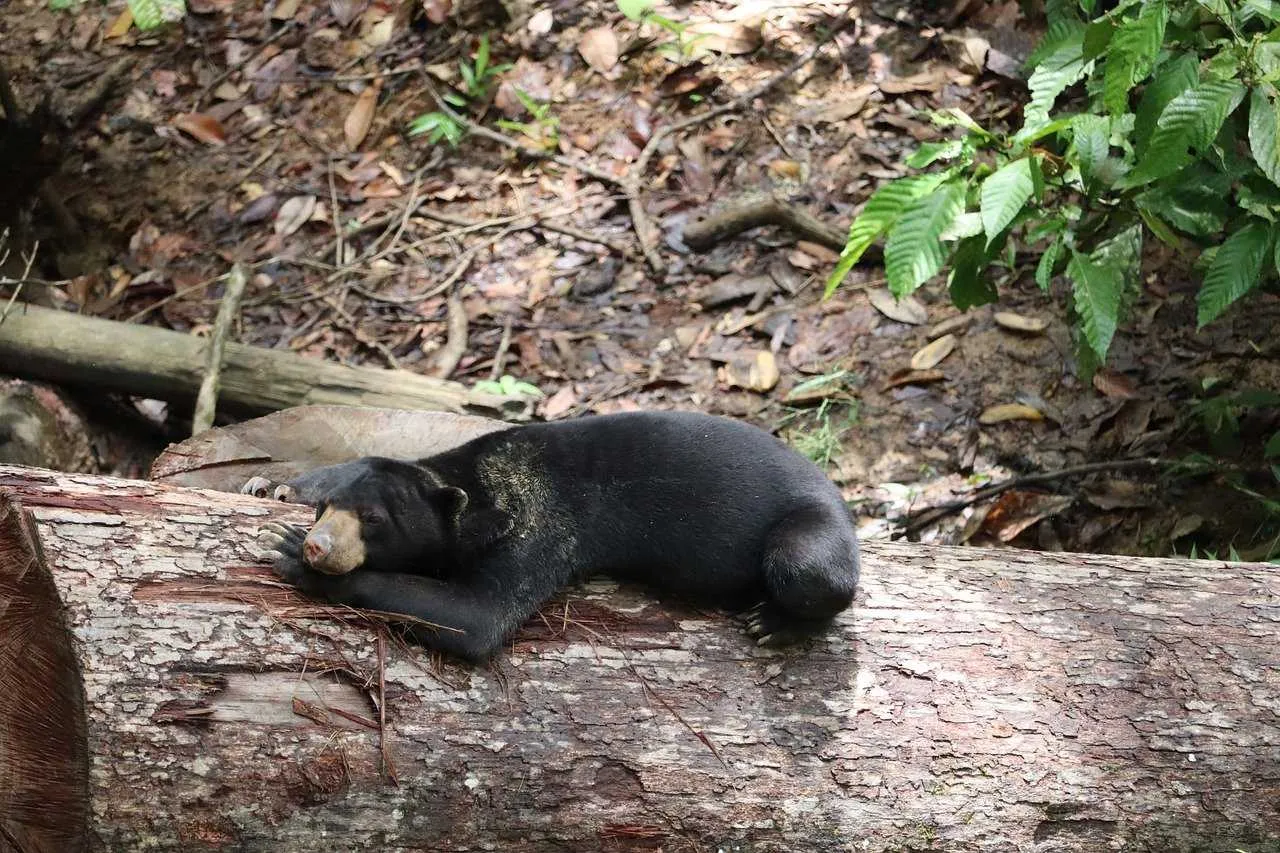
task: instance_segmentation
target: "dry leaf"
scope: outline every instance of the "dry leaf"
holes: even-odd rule
[[[922,72],[906,77],[891,77],[879,82],[879,89],[886,94],[901,94],[920,91],[929,92],[935,92],[943,88],[949,81],[950,77],[947,71],[941,68]]]
[[[852,94],[839,100],[822,110],[815,119],[820,123],[833,123],[842,122],[862,112],[866,105],[871,95],[877,91],[877,87],[871,84],[864,84],[856,89]]]
[[[1138,391],[1133,381],[1124,375],[1108,368],[1101,368],[1093,375],[1092,382],[1096,390],[1108,397],[1123,399],[1132,399],[1138,397]]]
[[[990,407],[981,413],[978,420],[981,425],[988,425],[1015,420],[1026,420],[1039,421],[1043,420],[1043,415],[1039,410],[1024,404],[1016,403],[1012,404],[1002,404]]]
[[[893,388],[908,385],[919,385],[944,380],[946,375],[941,371],[934,369],[920,371],[912,370],[897,371],[891,375],[882,387],[882,391],[887,391]]]
[[[839,260],[839,252],[836,251],[826,246],[804,240],[798,240],[796,243],[796,249],[823,263],[834,264]]]
[[[226,144],[226,136],[225,131],[220,122],[212,116],[201,113],[188,113],[176,116],[173,120],[173,126],[205,144],[221,146]]]
[[[535,35],[544,35],[550,32],[553,25],[553,14],[552,10],[548,8],[544,8],[533,14],[527,23],[527,27],[530,32]]]
[[[1004,543],[1010,542],[1028,528],[1046,518],[1062,512],[1072,504],[1073,497],[1018,490],[1009,490],[1001,495],[984,518],[980,529]]]
[[[284,203],[277,214],[274,225],[275,233],[281,236],[288,236],[294,233],[314,215],[317,205],[317,200],[314,195],[293,196]]]
[[[896,321],[912,325],[924,325],[928,320],[927,310],[917,299],[909,295],[900,300],[896,299],[887,288],[878,288],[868,291],[868,298],[874,308],[887,317]]]
[[[699,22],[689,26],[686,32],[692,40],[695,55],[701,52],[714,52],[735,55],[745,54],[753,52],[761,46],[763,40],[758,24],[754,27],[739,23]]]
[[[1026,317],[1010,312],[998,312],[993,315],[994,322],[999,326],[1007,330],[1031,334],[1040,334],[1048,327],[1048,320],[1041,318]]]
[[[121,38],[128,32],[133,23],[133,17],[130,7],[127,6],[113,21],[106,32],[104,38],[108,39]]]
[[[619,56],[619,48],[617,37],[610,26],[601,26],[586,31],[581,38],[578,49],[581,54],[591,68],[603,74],[608,72],[616,66]]]
[[[301,0],[278,0],[273,9],[270,16],[272,20],[279,21],[284,21],[292,19],[296,14],[299,8]]]
[[[431,23],[439,25],[445,22],[449,16],[452,10],[452,0],[423,0],[423,6],[426,16]]]
[[[542,416],[548,420],[553,420],[569,412],[577,403],[577,397],[571,385],[564,385],[546,401],[542,408]]]
[[[932,340],[950,334],[957,334],[965,330],[972,323],[973,315],[965,313],[956,315],[938,322],[927,331],[927,339]]]
[[[381,81],[377,81],[360,93],[355,104],[348,115],[344,123],[344,133],[349,152],[357,150],[365,138],[372,124],[381,88]]]
[[[957,337],[952,334],[947,334],[935,340],[919,350],[912,357],[910,363],[912,369],[916,371],[928,370],[934,367],[952,353],[957,343]]]

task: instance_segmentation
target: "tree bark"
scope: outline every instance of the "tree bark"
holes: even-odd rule
[[[254,534],[266,519],[309,521],[307,510],[231,494],[4,466],[0,488],[31,509],[76,637],[87,698],[92,850],[389,851],[994,851],[1274,851],[1280,849],[1280,573],[1275,566],[867,543],[859,603],[809,649],[757,650],[723,614],[695,612],[602,582],[573,590],[531,622],[492,667],[466,668],[384,640],[382,623],[301,599],[255,561]],[[14,770],[0,751],[0,779]]]
[[[100,389],[179,402],[194,402],[203,378],[205,339],[164,329],[95,318],[26,304],[11,311],[0,326],[0,372],[49,381],[94,386]],[[503,396],[473,392],[459,383],[422,376],[408,371],[347,366],[280,351],[228,342],[226,347],[220,382],[219,407],[240,414],[260,414],[299,405],[320,404],[461,412],[470,410],[492,412],[525,407]]]

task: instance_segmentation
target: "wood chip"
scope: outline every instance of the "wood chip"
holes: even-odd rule
[[[958,334],[966,330],[973,320],[973,314],[963,313],[943,320],[932,326],[927,333],[927,339],[932,340],[950,334]]]
[[[1002,404],[990,407],[981,413],[978,420],[981,425],[989,425],[1016,420],[1024,420],[1039,421],[1043,420],[1043,415],[1039,410],[1024,404],[1012,403],[1014,404]]]
[[[880,387],[883,392],[898,387],[909,385],[919,385],[945,380],[945,374],[940,370],[934,369],[920,371],[914,370],[903,370],[890,375],[889,379]]]
[[[935,340],[919,350],[913,356],[910,363],[912,369],[916,371],[924,371],[935,367],[955,350],[957,339],[955,335],[949,334]]]
[[[885,316],[896,321],[912,325],[924,325],[928,320],[928,313],[924,306],[913,296],[909,295],[901,300],[896,299],[887,288],[877,288],[867,292],[868,298],[874,308]]]
[[[731,387],[738,387],[762,393],[772,390],[778,383],[780,376],[773,354],[768,350],[756,352],[750,361],[736,359],[718,369],[717,374],[720,381]]]
[[[1042,318],[1028,317],[1010,312],[997,312],[992,316],[995,323],[1006,330],[1029,334],[1041,334],[1048,326],[1048,320]]]

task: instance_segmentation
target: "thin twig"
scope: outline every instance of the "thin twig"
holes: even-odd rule
[[[510,345],[512,333],[512,320],[509,315],[505,320],[501,337],[494,357],[490,375],[492,381],[500,380],[503,370],[505,357]]]
[[[445,344],[438,353],[432,374],[441,379],[447,379],[451,375],[466,352],[468,341],[468,320],[463,302],[456,292],[450,295],[447,304],[447,336]]]
[[[193,418],[193,436],[212,427],[214,419],[225,345],[231,328],[239,313],[239,308],[246,286],[248,277],[243,265],[236,263],[227,275],[227,283],[210,337],[204,377],[198,393]]]
[[[330,215],[335,237],[335,243],[333,253],[336,265],[343,266],[345,262],[345,257],[339,210],[333,166],[333,159],[331,156],[327,162],[328,182],[330,193]]]
[[[6,320],[23,288],[24,281],[28,278],[39,248],[39,243],[37,240],[33,245],[31,251],[26,255],[22,279],[15,284],[14,290],[0,315],[0,325]],[[8,228],[2,236],[6,239],[0,242],[7,242]],[[4,256],[7,258],[7,251]]]
[[[989,499],[1011,489],[1051,482],[1068,477],[1084,475],[1104,471],[1171,466],[1176,463],[1156,458],[1139,458],[1105,461],[1083,464],[1051,471],[1014,477],[976,490],[963,498],[933,507],[928,507],[911,514],[900,530],[894,533],[892,539],[898,539],[915,532],[945,517],[972,505]]]

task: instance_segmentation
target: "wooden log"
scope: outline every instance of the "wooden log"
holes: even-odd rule
[[[600,582],[575,590],[530,623],[491,668],[465,668],[380,639],[363,615],[326,609],[276,585],[255,558],[254,530],[267,519],[307,521],[306,510],[239,495],[4,466],[0,489],[31,508],[80,650],[88,707],[92,850],[387,851],[905,851],[1274,851],[1280,848],[1280,571],[1276,566],[866,543],[863,585],[856,608],[809,649],[758,650],[725,615],[690,611]],[[0,783],[13,773],[12,756],[0,752]]]
[[[12,310],[0,326],[0,373],[61,383],[84,385],[144,397],[192,403],[202,382],[206,340],[170,330],[112,321],[29,305]],[[457,382],[441,380],[406,371],[347,366],[292,353],[227,342],[220,382],[219,405],[237,414],[261,414],[297,405],[321,404],[447,411],[497,411],[526,408],[523,404],[501,396],[474,392]]]

